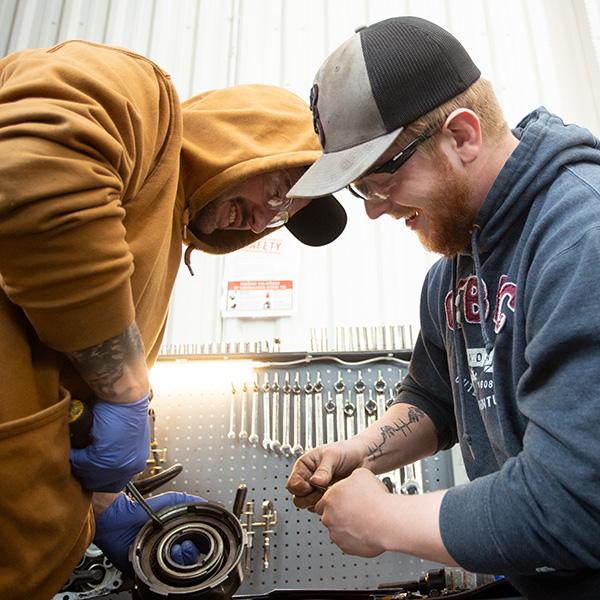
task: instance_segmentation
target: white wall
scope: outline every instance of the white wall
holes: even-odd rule
[[[172,75],[182,100],[207,89],[240,83],[255,82],[283,85],[306,99],[314,74],[328,53],[350,36],[356,26],[405,13],[425,17],[450,30],[462,41],[486,77],[492,80],[504,106],[508,122],[515,125],[527,112],[541,104],[571,122],[577,122],[600,134],[600,84],[598,56],[600,45],[600,11],[595,0],[87,0],[0,0],[0,54],[75,38],[124,46],[150,57]],[[292,317],[272,320],[221,320],[219,310],[224,259],[194,253],[194,279],[182,268],[174,294],[166,344],[189,344],[213,340],[256,340],[281,336],[284,350],[307,349],[309,327],[329,327],[331,340],[334,325],[376,325],[417,322],[420,287],[424,274],[435,257],[424,252],[415,237],[400,223],[384,218],[375,222],[369,221],[353,198],[339,195],[349,214],[349,226],[338,241],[325,249],[302,248],[298,314]]]

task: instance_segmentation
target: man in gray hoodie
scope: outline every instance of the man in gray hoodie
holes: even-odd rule
[[[347,187],[363,201],[371,219],[386,214],[404,221],[427,248],[443,255],[426,276],[421,300],[421,327],[408,374],[394,403],[380,421],[348,441],[318,448],[300,457],[287,483],[297,507],[314,507],[335,542],[347,553],[372,557],[390,549],[478,572],[505,575],[528,599],[600,598],[600,326],[600,143],[588,130],[565,123],[540,107],[510,132],[492,90],[457,39],[433,23],[413,17],[398,17],[361,29],[328,58],[317,74],[311,94],[314,123],[325,152],[290,191],[290,196],[313,197]],[[467,484],[421,496],[388,495],[376,475],[450,447],[459,442],[470,480]],[[312,485],[329,486],[325,493]]]

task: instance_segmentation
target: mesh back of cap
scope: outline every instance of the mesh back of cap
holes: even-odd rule
[[[428,21],[414,17],[403,17],[383,21],[361,31],[362,48],[373,94],[386,127],[390,131],[408,124],[463,91],[480,77],[480,72],[460,43],[448,32]]]

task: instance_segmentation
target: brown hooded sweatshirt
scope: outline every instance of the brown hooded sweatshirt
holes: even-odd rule
[[[293,94],[270,86],[244,86],[205,93],[180,106],[171,79],[152,62],[128,51],[75,40],[51,48],[22,51],[0,60],[0,400],[0,598],[46,600],[63,585],[94,536],[90,499],[70,473],[68,411],[71,397],[86,400],[92,395],[62,353],[93,346],[124,331],[135,320],[145,344],[148,367],[155,361],[164,330],[169,299],[180,262],[183,238],[206,252],[221,253],[242,247],[264,235],[229,231],[198,239],[185,229],[191,214],[233,183],[264,171],[311,164],[321,155],[307,105]]]

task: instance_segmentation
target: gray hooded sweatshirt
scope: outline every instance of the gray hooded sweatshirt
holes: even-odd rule
[[[470,571],[506,575],[524,595],[538,600],[600,598],[600,141],[585,129],[564,123],[541,107],[526,117],[513,132],[520,142],[496,179],[478,215],[468,251],[436,263],[425,278],[421,303],[421,330],[398,401],[410,403],[423,409],[436,424],[440,450],[459,442],[470,482],[450,489],[443,500],[440,517],[441,534],[446,548],[459,564]]]

